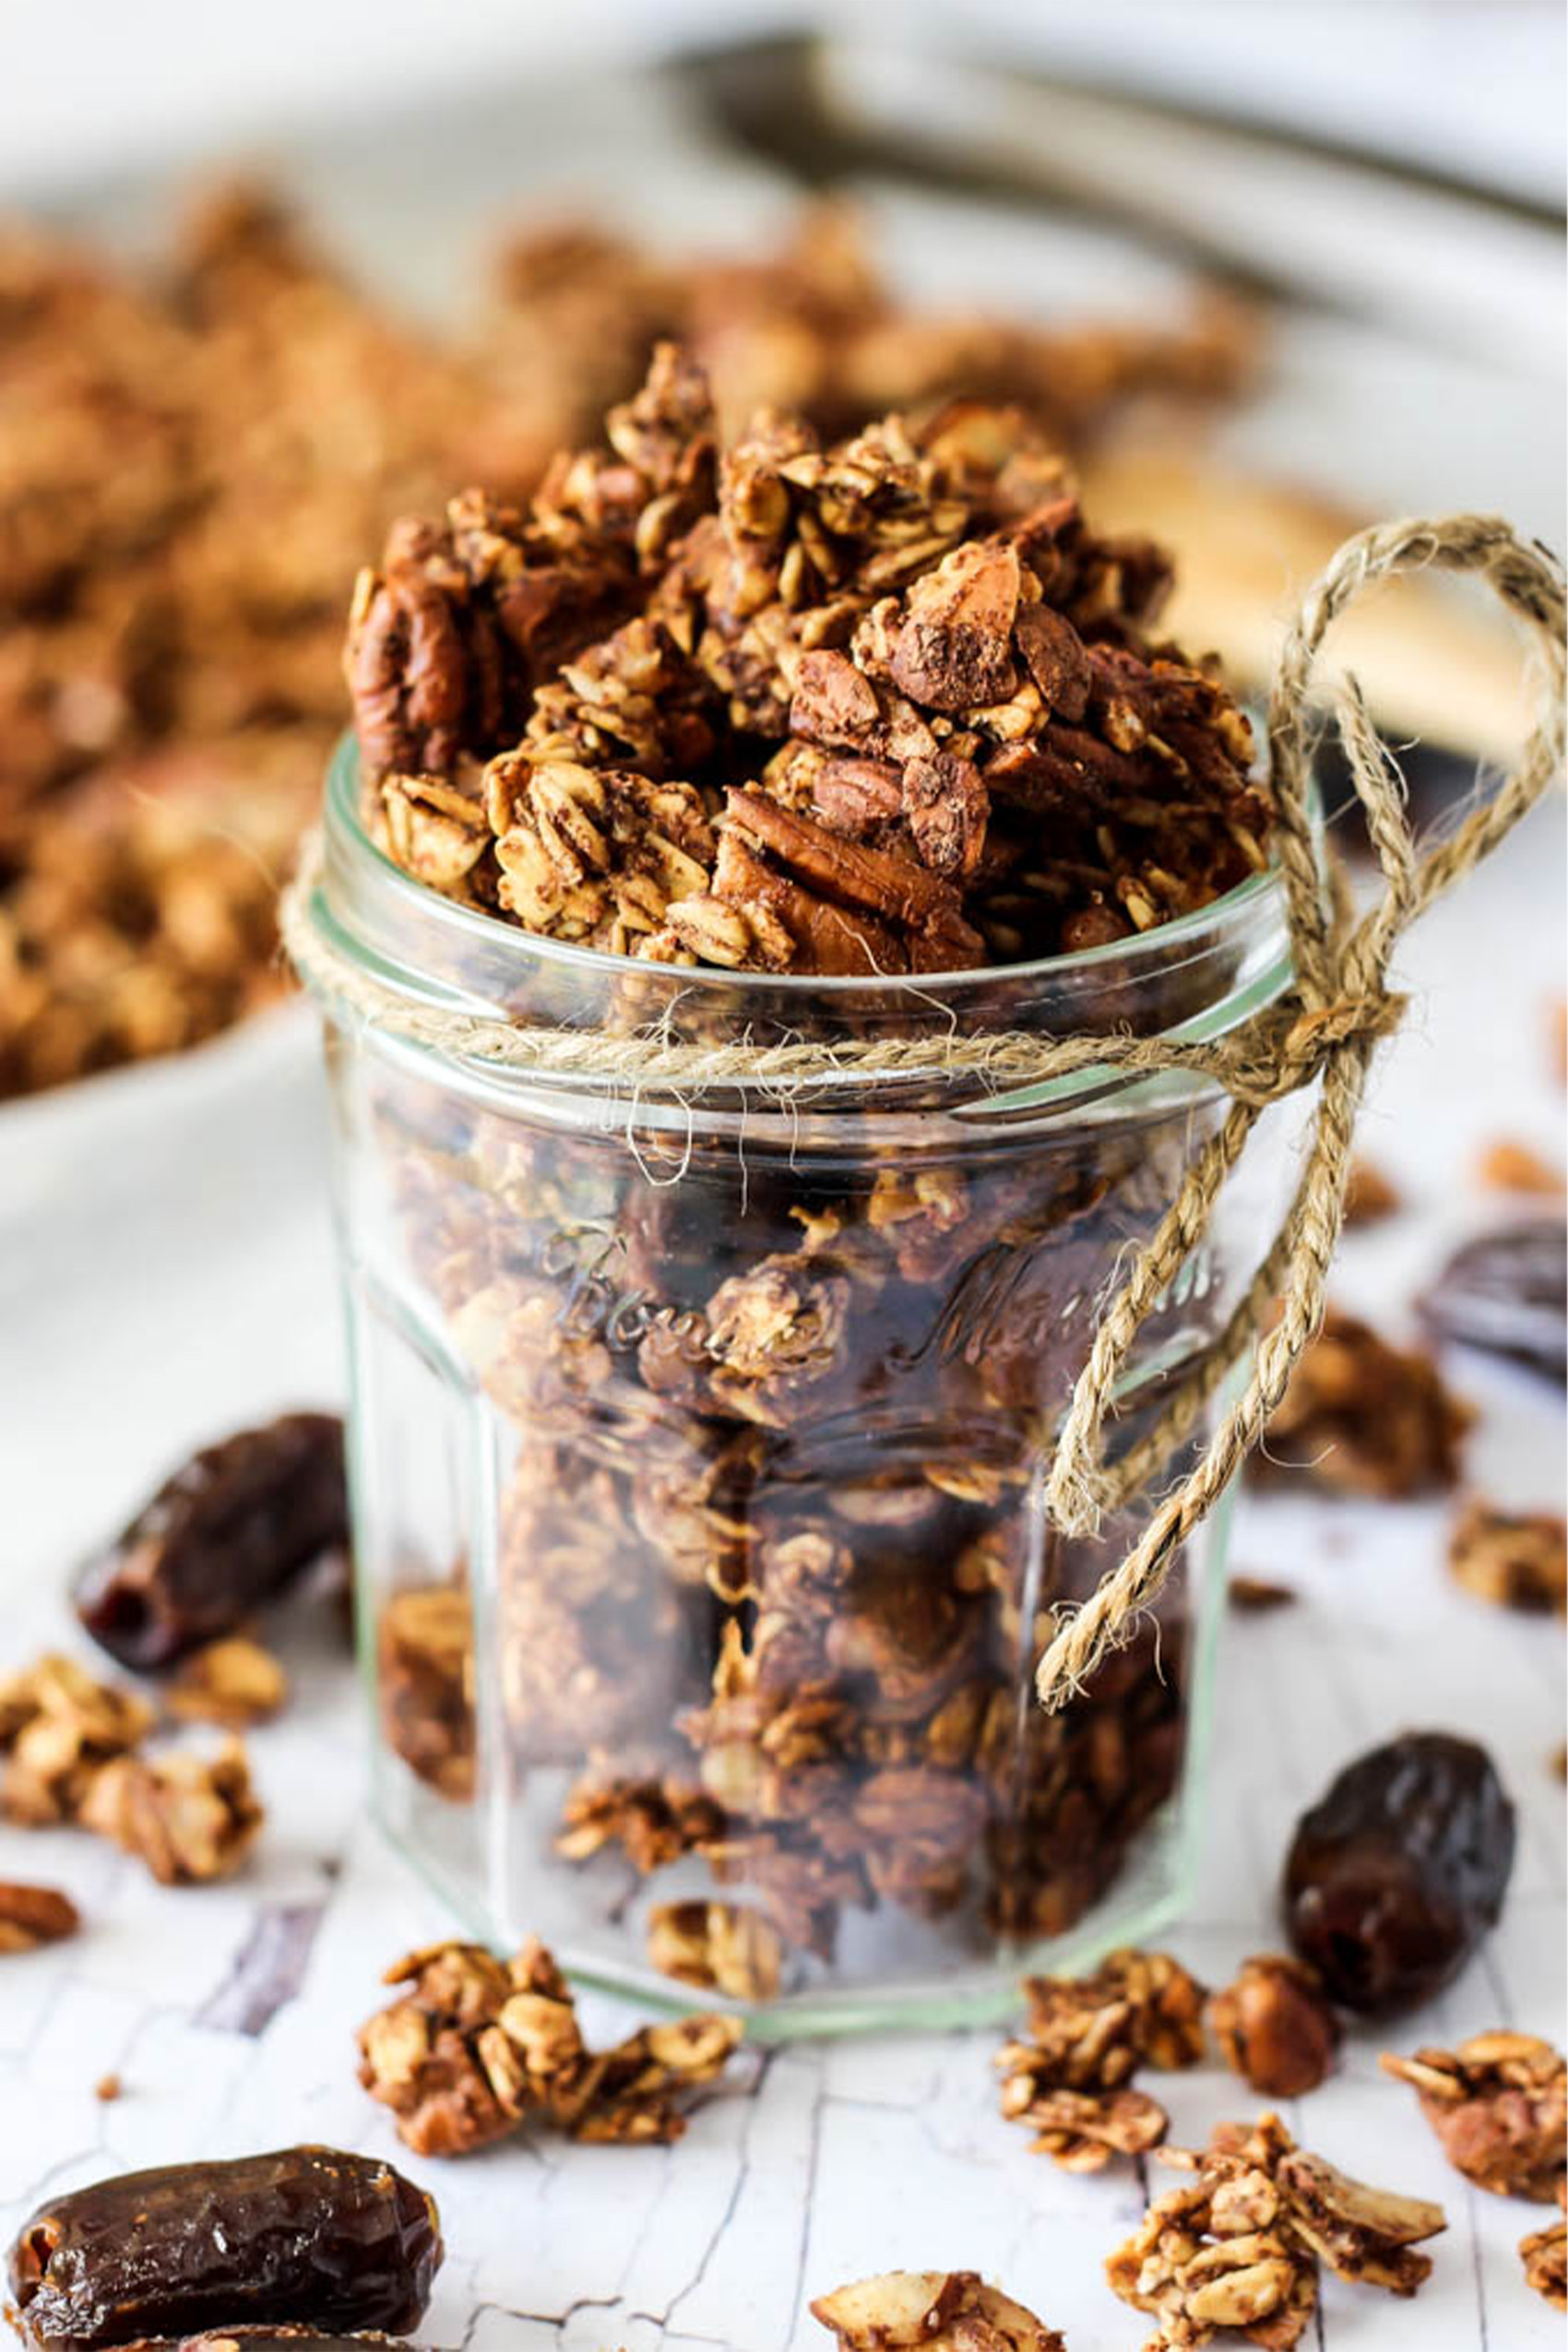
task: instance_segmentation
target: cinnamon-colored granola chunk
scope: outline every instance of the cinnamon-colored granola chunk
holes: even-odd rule
[[[731,1903],[696,1899],[656,1906],[649,1913],[647,1934],[649,1963],[662,1973],[702,1989],[716,1990],[741,2001],[766,2001],[778,1994],[784,1945],[777,1929],[756,1911]]]
[[[1450,1534],[1449,1564],[1455,1577],[1473,1594],[1494,1604],[1524,1611],[1564,1613],[1568,1607],[1568,1526],[1560,1514],[1509,1514],[1475,1495],[1464,1506]]]
[[[895,2352],[895,2347],[929,2347],[929,2352],[1065,2352],[1063,2339],[1022,2306],[970,2272],[895,2272],[866,2279],[813,2299],[812,2314],[836,2335],[840,2352]]]
[[[46,1826],[77,1820],[100,1769],[139,1745],[153,1725],[153,1710],[137,1694],[96,1681],[69,1657],[51,1652],[31,1666],[0,1682],[0,1814],[25,1826]]]
[[[417,1951],[394,1965],[384,1980],[409,1989],[359,2029],[360,2079],[371,2095],[393,2109],[399,2136],[419,2154],[457,2156],[488,2144],[529,2122],[557,2129],[581,2140],[669,2143],[683,2132],[690,2093],[717,2078],[742,2037],[738,2020],[695,2015],[643,2029],[605,2052],[590,2052],[583,2041],[571,1994],[546,1948],[531,1938],[509,1962],[502,1964],[482,1947],[453,1941]]]
[[[1019,411],[966,407],[912,428],[897,414],[827,444],[803,417],[766,410],[714,461],[713,425],[700,369],[665,345],[636,398],[609,414],[605,445],[558,459],[528,508],[502,508],[469,493],[451,505],[445,529],[401,523],[355,595],[348,653],[373,826],[389,855],[426,883],[543,934],[661,961],[842,976],[948,970],[1108,943],[1213,899],[1263,865],[1268,820],[1245,720],[1216,679],[1148,635],[1169,576],[1155,550],[1096,537],[1081,517],[1064,463]]]
[[[240,1867],[261,1828],[264,1812],[253,1790],[244,1747],[232,1739],[210,1759],[180,1751],[160,1756],[125,1755],[103,1766],[95,1776],[78,1812],[83,1825],[109,1837],[145,1862],[155,1878],[167,1886],[226,1878]]]
[[[1069,2171],[1099,2170],[1116,2154],[1141,2155],[1162,2141],[1170,2119],[1154,2099],[1129,2086],[1132,2074],[1145,2062],[1168,2070],[1195,2063],[1203,2053],[1202,1990],[1180,1965],[1166,1954],[1124,1951],[1111,1954],[1096,1973],[1084,1978],[1026,1978],[1030,2037],[1006,2043],[996,2061],[1004,2075],[1001,2104],[1004,2118],[1028,2124],[1038,2133],[1032,2146]]]
[[[1455,1484],[1459,1473],[1459,1447],[1474,1414],[1444,1386],[1436,1366],[1422,1353],[1396,1349],[1362,1321],[1333,1308],[1298,1366],[1269,1427],[1260,1473],[1303,1472],[1326,1487],[1348,1493],[1398,1499]]]
[[[1295,2145],[1277,2116],[1268,2113],[1253,2126],[1217,2126],[1205,2154],[1167,2148],[1160,2157],[1194,2174],[1193,2180],[1154,2200],[1139,2229],[1106,2263],[1107,2278],[1116,2295],[1159,2322],[1145,2352],[1183,2352],[1208,2344],[1218,2330],[1234,2329],[1268,2352],[1289,2352],[1310,2324],[1317,2301],[1320,2262],[1342,2277],[1408,2297],[1431,2271],[1430,2259],[1412,2250],[1446,2227],[1440,2206],[1367,2188]]]
[[[1534,2291],[1560,2310],[1568,2310],[1568,2221],[1560,2218],[1538,2231],[1527,2234],[1519,2241],[1519,2252],[1527,2283]]]
[[[211,1643],[188,1656],[169,1687],[165,1700],[170,1712],[185,1720],[210,1722],[236,1731],[269,1719],[285,1705],[289,1692],[288,1677],[277,1658],[263,1645],[246,1636],[235,1635]]]
[[[1423,2047],[1408,2058],[1386,2052],[1380,2061],[1384,2070],[1416,2089],[1422,2111],[1452,2164],[1478,2185],[1493,2192],[1550,2202],[1559,2197],[1568,2161],[1568,2075],[1563,2058],[1552,2046],[1534,2037],[1498,2029],[1471,2037],[1453,2051]]]

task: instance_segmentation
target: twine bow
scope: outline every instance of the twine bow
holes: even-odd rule
[[[1094,1536],[1107,1515],[1154,1481],[1194,1431],[1207,1403],[1255,1343],[1252,1374],[1190,1473],[1156,1508],[1139,1542],[1083,1605],[1063,1615],[1037,1669],[1038,1694],[1048,1708],[1063,1705],[1160,1590],[1182,1543],[1217,1502],[1262,1433],[1322,1316],[1327,1267],[1340,1229],[1354,1123],[1376,1046],[1399,1025],[1406,1000],[1389,986],[1389,960],[1407,924],[1491,851],[1551,783],[1564,758],[1564,597],[1562,567],[1497,518],[1465,516],[1378,526],[1348,539],[1304,597],[1277,658],[1267,719],[1279,860],[1288,901],[1294,978],[1289,993],[1218,1040],[1201,1042],[1120,1034],[1054,1038],[1016,1033],[710,1044],[671,1037],[666,1028],[632,1034],[540,1027],[412,1002],[334,945],[311,911],[320,875],[320,844],[309,844],[279,909],[283,942],[299,972],[339,1013],[443,1054],[533,1075],[698,1095],[707,1088],[741,1089],[790,1101],[832,1079],[962,1075],[998,1090],[1107,1067],[1130,1077],[1173,1070],[1206,1077],[1229,1096],[1229,1108],[1105,1313],[1051,1450],[1044,1508],[1064,1534]],[[1479,575],[1524,632],[1538,675],[1536,721],[1516,769],[1447,837],[1418,855],[1398,779],[1354,681],[1343,681],[1335,701],[1336,728],[1384,880],[1378,901],[1358,921],[1337,868],[1321,861],[1311,814],[1311,772],[1319,723],[1308,698],[1316,657],[1332,622],[1374,583],[1426,568]],[[1265,1108],[1321,1081],[1303,1173],[1277,1234],[1217,1342],[1177,1386],[1155,1427],[1109,1467],[1103,1454],[1115,1390],[1143,1324],[1204,1239],[1223,1187]]]
[[[1221,1420],[1192,1472],[1158,1504],[1135,1546],[1081,1607],[1063,1614],[1037,1669],[1037,1692],[1047,1708],[1062,1705],[1160,1590],[1181,1545],[1218,1500],[1280,1403],[1292,1371],[1322,1320],[1327,1270],[1341,1226],[1355,1120],[1377,1044],[1399,1025],[1406,1001],[1387,985],[1391,956],[1408,923],[1493,849],[1552,781],[1564,758],[1564,589],[1560,566],[1494,517],[1466,517],[1373,527],[1347,541],[1303,600],[1277,660],[1267,731],[1296,978],[1289,995],[1213,1052],[1212,1068],[1232,1104],[1102,1319],[1058,1437],[1043,1496],[1049,1517],[1068,1535],[1094,1535],[1106,1514],[1157,1478],[1194,1428],[1204,1408],[1255,1339],[1256,1356],[1244,1392]],[[1332,622],[1375,582],[1424,568],[1479,574],[1526,632],[1539,670],[1536,722],[1516,769],[1449,837],[1419,856],[1396,771],[1384,754],[1358,685],[1347,677],[1336,696],[1336,727],[1384,881],[1379,900],[1357,921],[1336,869],[1324,876],[1311,835],[1309,781],[1315,735],[1308,695],[1316,657]],[[1322,1084],[1303,1171],[1278,1232],[1218,1341],[1175,1393],[1154,1429],[1108,1470],[1102,1454],[1112,1392],[1143,1322],[1205,1236],[1221,1190],[1264,1107],[1317,1078]],[[1262,1330],[1277,1296],[1279,1318]]]

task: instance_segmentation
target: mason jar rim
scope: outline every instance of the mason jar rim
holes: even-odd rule
[[[1028,960],[921,974],[817,975],[668,964],[654,958],[633,958],[535,933],[478,909],[464,906],[405,872],[374,840],[361,819],[359,744],[349,728],[336,743],[328,766],[324,807],[328,874],[343,858],[356,870],[354,878],[386,896],[392,905],[493,956],[516,957],[519,978],[542,969],[600,979],[631,970],[710,994],[715,1004],[758,990],[830,1005],[834,999],[852,999],[860,1011],[882,996],[890,1004],[916,994],[936,1004],[1011,984],[1087,978],[1117,966],[1134,980],[1140,961],[1151,974],[1170,969],[1171,952],[1212,935],[1217,925],[1235,935],[1253,926],[1277,929],[1288,956],[1289,939],[1282,871],[1277,854],[1259,871],[1220,897],[1150,928],[1099,945]],[[360,946],[352,933],[334,925],[344,944]],[[1314,798],[1313,821],[1321,826],[1321,811]],[[405,980],[420,976],[403,967]]]

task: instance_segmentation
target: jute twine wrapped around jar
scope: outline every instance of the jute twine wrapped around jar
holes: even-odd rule
[[[751,1090],[775,1102],[805,1098],[827,1077],[929,1074],[1003,1091],[1086,1071],[1196,1074],[1221,1087],[1231,1106],[1105,1311],[1062,1425],[1043,1439],[1051,1455],[1044,1508],[1064,1535],[1090,1538],[1118,1505],[1157,1481],[1218,1389],[1250,1353],[1251,1372],[1189,1475],[1158,1503],[1139,1541],[1082,1605],[1064,1609],[1037,1669],[1038,1693],[1048,1709],[1063,1705],[1158,1593],[1182,1542],[1212,1508],[1265,1429],[1323,1314],[1327,1271],[1340,1229],[1356,1116],[1377,1045],[1399,1026],[1407,1000],[1389,986],[1390,959],[1406,925],[1492,850],[1558,776],[1564,757],[1565,597],[1560,564],[1496,518],[1464,515],[1377,526],[1348,539],[1301,600],[1277,660],[1266,723],[1279,866],[1288,903],[1294,975],[1289,992],[1217,1041],[1197,1043],[1120,1032],[1048,1039],[1012,1033],[710,1045],[644,1030],[629,1036],[533,1026],[416,1006],[332,948],[311,921],[308,906],[320,873],[319,845],[310,844],[280,909],[284,944],[303,979],[373,1028],[450,1056],[539,1075],[680,1093]],[[1399,782],[1353,679],[1338,684],[1334,719],[1384,881],[1374,905],[1358,919],[1337,868],[1321,858],[1312,822],[1311,773],[1320,725],[1309,696],[1317,654],[1333,622],[1368,588],[1406,573],[1430,570],[1476,574],[1489,585],[1526,636],[1537,693],[1536,720],[1516,768],[1445,837],[1418,854]],[[1175,1389],[1157,1426],[1111,1467],[1105,1462],[1106,1426],[1118,1381],[1145,1320],[1204,1240],[1225,1183],[1264,1109],[1313,1084],[1321,1085],[1301,1176],[1279,1229],[1218,1342]]]

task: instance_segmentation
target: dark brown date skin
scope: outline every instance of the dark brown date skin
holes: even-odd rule
[[[1568,1229],[1560,1218],[1531,1218],[1484,1233],[1460,1247],[1420,1302],[1423,1322],[1437,1339],[1500,1355],[1562,1384],[1568,1377]]]
[[[364,2352],[364,2347],[395,2346],[397,2352],[422,2352],[405,2339],[378,2331],[349,2334],[323,2334],[308,2326],[272,2326],[244,2323],[235,2326],[212,2329],[178,2339],[140,2339],[136,2345],[121,2347],[121,2352]]]
[[[385,2163],[321,2146],[303,2146],[231,2161],[183,2165],[120,2176],[50,2202],[26,2223],[10,2251],[9,2282],[26,2330],[49,2352],[85,2352],[253,2322],[268,2326],[295,2322],[327,2330],[408,2330],[422,2319],[443,2252],[436,2207],[427,2195]]]
[[[1348,1764],[1298,1825],[1286,1866],[1282,1901],[1294,1951],[1318,1970],[1332,1999],[1366,2013],[1387,2013],[1418,2003],[1453,1978],[1500,1915],[1515,1854],[1515,1815],[1489,1756],[1475,1743],[1443,1733],[1408,1734]]]
[[[233,1627],[324,1552],[349,1540],[342,1422],[333,1415],[296,1412],[201,1450],[170,1478],[114,1541],[78,1570],[74,1597],[80,1622],[120,1663],[137,1671],[160,1668]]]

